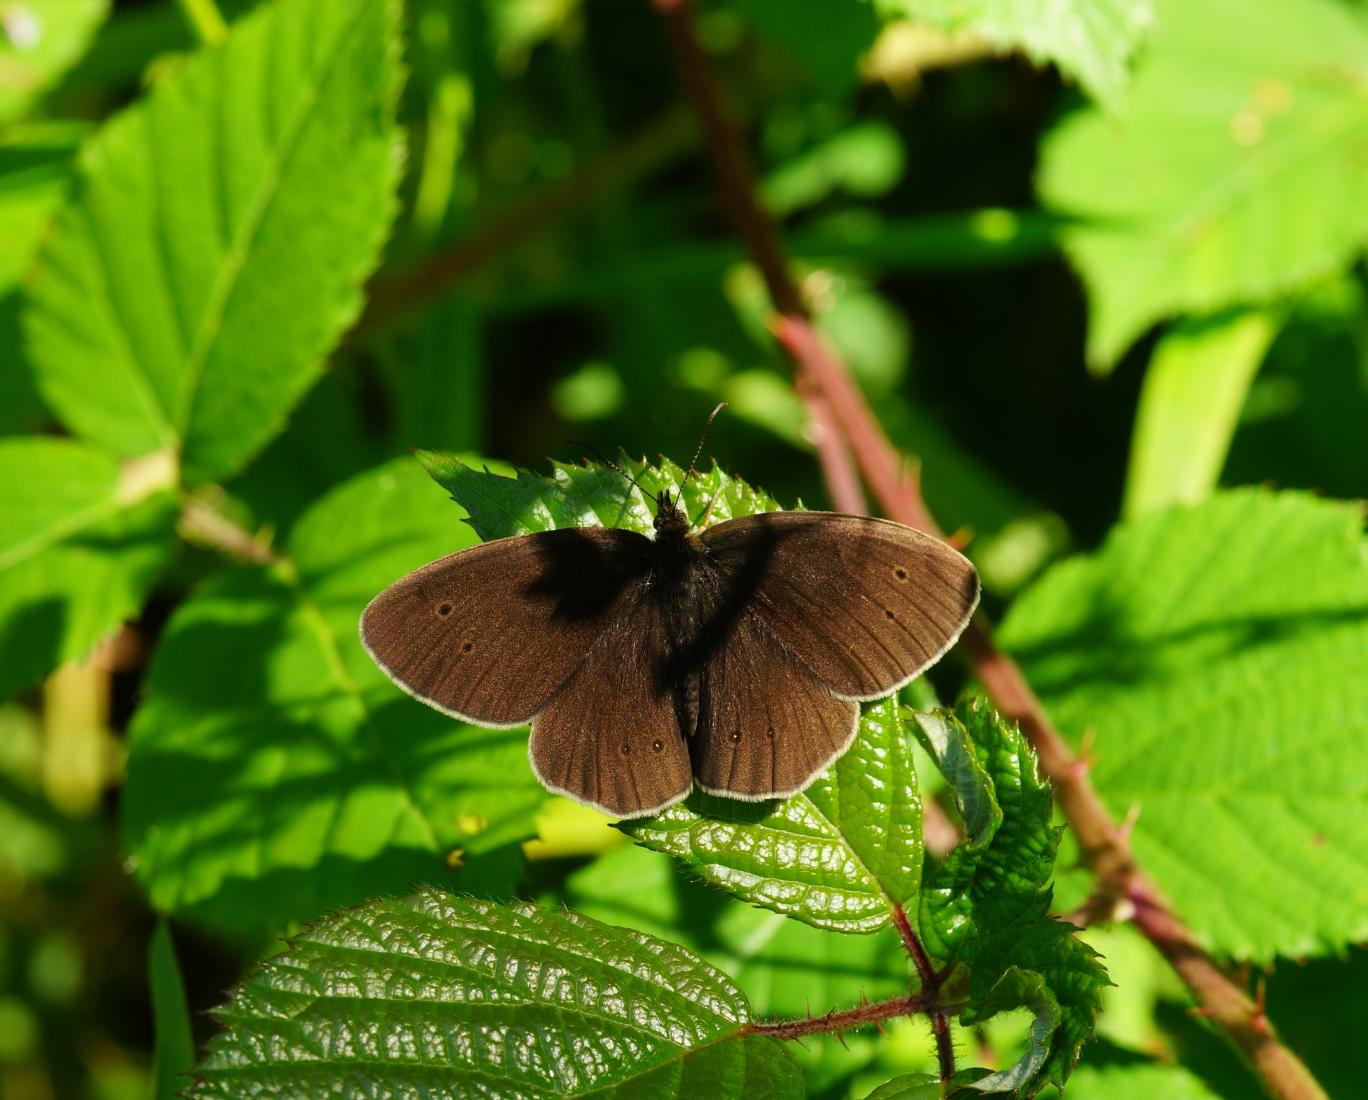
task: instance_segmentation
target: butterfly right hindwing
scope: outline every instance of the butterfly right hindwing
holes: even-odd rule
[[[857,702],[837,697],[809,671],[792,658],[752,610],[741,613],[724,643],[708,656],[700,671],[699,715],[690,746],[698,785],[709,792],[752,801],[791,795],[804,788],[848,747],[857,730],[860,710]]]
[[[659,606],[640,592],[634,602],[622,610],[533,722],[529,754],[534,771],[545,786],[616,816],[628,817],[657,812],[687,796],[693,783],[689,752],[681,735],[672,684],[665,677],[667,648],[664,622]]]

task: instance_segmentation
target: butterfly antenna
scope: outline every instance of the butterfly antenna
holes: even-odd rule
[[[695,452],[685,476],[684,483],[687,483],[688,478],[697,473],[696,464],[701,455],[711,426],[716,417],[726,406],[727,402],[719,402],[714,408],[708,417]]]

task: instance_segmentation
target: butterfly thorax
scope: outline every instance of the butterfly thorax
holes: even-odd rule
[[[698,717],[700,638],[705,626],[709,572],[706,566],[707,552],[698,538],[692,534],[687,516],[667,491],[658,498],[653,556],[650,574],[650,594],[662,617],[668,649],[665,677],[674,700],[681,731],[687,736],[694,733]]]
[[[691,525],[687,515],[679,505],[676,497],[667,490],[661,492],[657,498],[657,510],[653,525],[657,539],[679,539],[688,535]]]

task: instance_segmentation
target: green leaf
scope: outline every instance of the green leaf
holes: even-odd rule
[[[1037,1079],[1049,1058],[1051,1041],[1059,1028],[1062,1017],[1059,1005],[1040,974],[1010,966],[989,988],[982,998],[971,1003],[963,1018],[963,1023],[970,1024],[988,1019],[1001,1012],[1024,1008],[1031,1012],[1032,1018],[1025,1053],[1013,1066],[980,1079],[974,1087],[981,1092],[1032,1092],[1031,1083]]]
[[[1248,490],[1219,494],[1197,508],[1168,510],[1120,528],[1097,554],[1055,567],[1013,607],[1000,634],[1062,730],[1094,739],[1092,780],[1117,819],[1137,811],[1132,840],[1137,857],[1206,945],[1223,954],[1256,959],[1335,951],[1368,935],[1368,812],[1368,577],[1359,509],[1298,494]]]
[[[890,924],[892,907],[917,897],[922,864],[921,805],[908,741],[895,699],[871,707],[862,717],[860,731],[848,752],[805,791],[786,800],[749,804],[697,793],[656,817],[624,822],[619,827],[641,845],[673,855],[702,878],[749,902],[818,927],[851,932],[870,932]]]
[[[79,59],[108,12],[109,0],[20,0],[0,7],[0,127],[20,116],[29,104]]]
[[[913,729],[950,785],[963,830],[961,846],[980,851],[991,841],[1002,823],[1002,810],[997,800],[992,777],[982,762],[964,724],[950,712],[938,711],[934,713],[913,713]]]
[[[693,880],[668,856],[631,844],[602,856],[569,877],[562,899],[576,911],[605,922],[672,939],[695,952],[726,973],[744,990],[756,1015],[796,1017],[850,1007],[864,996],[872,1000],[906,993],[908,964],[898,937],[890,928],[873,935],[845,935],[812,926],[725,896],[705,883]]]
[[[62,199],[79,139],[85,128],[84,124],[42,123],[11,131],[0,144],[0,346],[10,350],[0,372],[0,434],[20,434],[44,427],[46,418],[34,386],[32,373],[22,355],[19,282],[25,276],[49,224]]]
[[[1253,5],[1234,0],[1159,0],[1156,31],[1139,64],[1126,107],[1117,118],[1095,110],[1068,118],[1045,145],[1040,189],[1048,205],[1081,220],[1064,234],[1064,244],[1088,285],[1090,301],[1089,361],[1106,370],[1151,323],[1176,312],[1210,313],[1236,305],[1264,303],[1352,262],[1368,238],[1368,158],[1364,155],[1368,121],[1368,27],[1360,8],[1327,0],[1271,0]]]
[[[526,763],[526,730],[483,730],[464,726],[403,696],[367,657],[357,638],[357,619],[368,600],[406,571],[474,542],[470,531],[412,461],[406,459],[356,478],[323,498],[293,527],[286,561],[270,569],[240,569],[214,578],[173,615],[151,665],[144,702],[132,724],[123,828],[135,870],[158,910],[185,912],[203,923],[246,935],[420,881],[446,880],[458,863],[482,881],[510,891],[522,865],[504,847],[535,833],[531,815],[545,797]]]
[[[1074,78],[1094,97],[1112,107],[1120,100],[1129,76],[1129,64],[1153,18],[1153,0],[911,0],[875,0],[884,12],[910,17],[947,31],[970,30],[1003,49],[1020,49],[1038,63],[1054,63]]]
[[[864,1100],[942,1100],[945,1093],[939,1080],[935,1075],[922,1073],[903,1074],[884,1083],[866,1096]]]
[[[1004,721],[985,700],[977,698],[949,711],[914,716],[925,744],[947,776],[966,825],[966,839],[925,876],[918,919],[924,946],[935,961],[968,966],[969,998],[961,1023],[975,1025],[1001,1012],[1025,1007],[1033,1016],[1026,1052],[1014,1066],[972,1084],[977,1091],[1031,1095],[1047,1082],[1064,1085],[1083,1042],[1091,1036],[1106,978],[1093,950],[1076,937],[1073,927],[1045,916],[1051,897],[1049,887],[1061,830],[1051,825],[1052,801],[1050,786],[1038,773],[1034,753],[1016,725]]]
[[[0,698],[32,684],[63,662],[82,658],[125,619],[137,613],[166,557],[174,532],[178,503],[166,487],[171,477],[168,463],[152,461],[123,470],[107,455],[72,441],[31,437],[0,440]]]
[[[50,221],[60,203],[68,182],[77,145],[86,128],[83,124],[49,122],[27,126],[7,135],[0,145],[0,295],[8,294],[26,273]]]
[[[652,531],[654,497],[665,489],[680,497],[689,516],[697,523],[713,499],[712,523],[752,513],[779,510],[771,497],[722,472],[717,466],[686,480],[685,471],[664,459],[659,467],[621,455],[619,464],[637,481],[635,485],[617,471],[600,464],[576,465],[553,463],[551,476],[545,477],[521,470],[511,477],[469,467],[452,455],[419,450],[418,457],[431,476],[469,513],[469,521],[483,541],[560,528],[596,525],[625,528],[643,533]]]
[[[1039,776],[1034,755],[1016,725],[1004,722],[982,698],[960,705],[954,712],[942,711],[914,716],[929,750],[949,780],[966,830],[966,839],[927,875],[922,891],[919,921],[924,945],[932,956],[947,963],[976,957],[981,942],[1020,922],[1038,919],[1049,905],[1048,886],[1061,831],[1051,825],[1052,797],[1049,784]]]
[[[1249,313],[1213,321],[1181,323],[1163,337],[1147,367],[1131,445],[1123,510],[1128,519],[1174,503],[1196,503],[1206,497],[1217,484],[1248,389],[1278,328],[1277,321],[1267,313]]]
[[[151,995],[155,1036],[154,1061],[154,1100],[175,1100],[185,1087],[194,1064],[195,1047],[184,987],[169,927],[165,920],[159,920],[152,937],[149,954],[148,983]]]
[[[1068,1100],[1154,1100],[1157,1096],[1167,1100],[1218,1100],[1219,1094],[1208,1088],[1199,1077],[1181,1066],[1139,1063],[1099,1066],[1082,1065],[1069,1081]]]
[[[1029,923],[1006,928],[988,940],[976,945],[970,972],[969,1003],[960,1019],[966,1025],[980,1024],[1001,1012],[1023,1007],[1033,1014],[1026,1052],[1016,1065],[974,1086],[984,1091],[1019,1090],[1018,1095],[1031,1096],[1048,1082],[1063,1088],[1078,1061],[1082,1045],[1092,1037],[1104,987],[1109,983],[1095,952],[1077,936],[1073,926],[1044,916]]]
[[[804,1094],[801,1074],[779,1042],[750,1032],[750,1008],[732,981],[685,949],[643,934],[617,929],[571,912],[541,909],[524,903],[499,905],[427,891],[411,897],[379,902],[332,917],[298,936],[287,953],[265,961],[218,1014],[228,1029],[212,1042],[190,1097],[318,1097],[346,1095],[509,1098],[571,1096],[609,1100],[690,1098],[796,1100]]]
[[[375,263],[393,212],[398,163],[392,114],[398,87],[397,4],[393,1],[276,0],[236,23],[224,47],[202,53],[156,86],[146,98],[105,125],[82,153],[75,195],[61,214],[35,272],[26,318],[31,356],[43,394],[71,430],[124,456],[177,449],[190,484],[221,478],[237,469],[278,430],[286,414],[321,371],[325,355],[361,307],[360,284]]]
[[[942,1084],[936,1075],[925,1073],[913,1073],[900,1075],[884,1083],[867,1096],[864,1100],[943,1100],[946,1096],[960,1100],[977,1095],[974,1091],[975,1083],[989,1077],[989,1071],[979,1068],[958,1071],[949,1082]]]

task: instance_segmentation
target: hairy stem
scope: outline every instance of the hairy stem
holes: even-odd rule
[[[820,1016],[788,1020],[764,1021],[752,1024],[748,1031],[782,1040],[795,1040],[809,1035],[844,1031],[851,1028],[876,1024],[888,1019],[915,1015],[925,1010],[921,995],[911,994],[887,1000],[868,1003],[844,1010],[836,1010]]]
[[[1262,1009],[1217,965],[1134,862],[1126,832],[1113,821],[1090,782],[1087,768],[1053,726],[1016,663],[996,646],[988,619],[980,611],[964,634],[963,645],[978,678],[1002,713],[1017,721],[1034,747],[1059,803],[1107,897],[1129,902],[1135,924],[1168,959],[1198,1002],[1198,1011],[1223,1030],[1273,1096],[1309,1100],[1326,1095],[1307,1069],[1278,1039]],[[771,327],[793,363],[798,391],[819,421],[825,415],[842,435],[871,491],[888,517],[932,533],[940,533],[900,455],[890,443],[843,364],[821,340],[790,271],[779,232],[761,204],[743,146],[724,109],[716,75],[694,36],[690,0],[654,0],[674,52],[682,86],[700,119],[721,197],[758,270],[763,274],[776,314]],[[912,943],[903,937],[916,962]]]
[[[930,1020],[936,1043],[940,1081],[947,1082],[955,1075],[954,1055],[949,1026],[949,1013],[939,997],[944,976],[935,970],[919,938],[911,927],[903,907],[895,903],[892,908],[894,923],[919,975],[923,1008]]]

